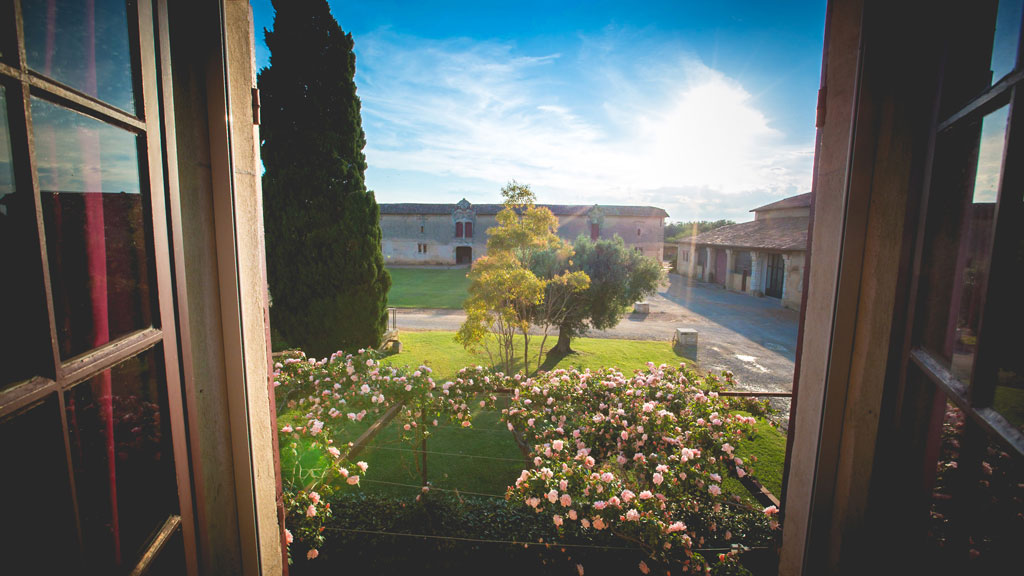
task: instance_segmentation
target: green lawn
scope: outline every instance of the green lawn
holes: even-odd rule
[[[468,294],[469,280],[466,276],[468,272],[467,268],[446,269],[401,268],[388,268],[392,278],[392,286],[388,295],[388,306],[403,308],[423,308],[460,309]]]
[[[564,356],[546,356],[541,367],[545,370],[575,367],[581,369],[596,369],[615,366],[627,373],[645,366],[648,361],[673,365],[689,360],[677,354],[669,341],[646,341],[588,338],[578,338],[572,340],[572,347],[577,353]],[[425,364],[433,369],[435,380],[449,379],[460,368],[473,365],[491,365],[488,356],[483,352],[473,354],[454,341],[454,333],[438,331],[422,332],[403,331],[400,336],[402,353],[389,357],[386,362],[396,366]],[[531,371],[536,365],[536,352],[541,338],[531,337]],[[546,351],[555,344],[558,336],[550,336],[545,345]]]
[[[472,428],[457,427],[448,422],[441,422],[438,427],[430,427],[431,434],[427,442],[427,478],[434,487],[445,490],[458,491],[463,494],[503,497],[506,489],[527,465],[511,433],[500,420],[500,411],[475,411]],[[381,431],[358,458],[367,462],[370,468],[361,486],[362,491],[369,493],[408,496],[418,494],[422,479],[419,467],[420,454],[413,451],[412,445],[400,439],[398,426],[394,424]],[[507,403],[507,399],[499,399],[499,409]]]
[[[442,429],[429,441],[429,451],[470,453],[508,458],[511,461],[485,461],[468,458],[430,455],[428,459],[428,478],[436,485],[493,494],[501,493],[523,466],[516,460],[520,455],[512,437],[498,420],[498,413],[484,412],[474,422],[472,430]],[[674,353],[670,342],[579,338],[571,344],[577,353],[563,357],[551,358],[543,365],[546,370],[571,367],[596,369],[615,365],[625,372],[644,367],[647,362],[674,364],[688,360]],[[396,365],[429,365],[434,371],[435,380],[449,380],[457,370],[468,365],[489,364],[486,354],[472,354],[454,341],[452,332],[402,332],[403,353],[388,358],[386,362]],[[776,497],[780,496],[786,436],[763,419],[758,418],[757,434],[737,447],[737,454],[746,461],[756,476]],[[379,458],[379,470],[382,475],[400,479],[388,481],[417,484],[420,476],[412,454],[391,450],[378,450],[374,457]],[[746,491],[736,479],[726,479],[726,491],[747,496]],[[397,439],[397,431],[387,430],[379,435],[381,442]],[[409,490],[377,485],[371,490]]]

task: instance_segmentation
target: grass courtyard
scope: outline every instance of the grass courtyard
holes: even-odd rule
[[[512,435],[500,420],[500,412],[477,410],[472,429],[460,429],[443,422],[433,433],[428,442],[428,478],[435,487],[467,494],[482,494],[500,496],[526,465]],[[588,338],[573,339],[574,354],[550,357],[542,365],[543,371],[564,368],[592,369],[615,366],[627,374],[644,367],[648,361],[673,365],[690,360],[677,355],[668,341],[640,341]],[[418,464],[419,456],[408,443],[403,443],[396,428],[388,427],[375,437],[362,456],[374,470],[363,489],[367,493],[397,495],[414,495],[421,480]],[[470,353],[453,340],[454,332],[403,332],[401,336],[403,346],[402,353],[387,358],[387,363],[397,366],[431,366],[436,381],[443,382],[453,377],[457,370],[465,366],[490,364],[486,353]],[[760,418],[757,433],[737,448],[737,454],[749,460],[756,456],[756,476],[774,495],[780,495],[786,436],[766,421]],[[746,490],[735,480],[727,480],[724,489],[747,498]]]
[[[567,355],[551,355],[546,352],[556,343],[557,335],[549,337],[545,345],[545,354],[540,369],[547,371],[562,368],[597,369],[605,367],[617,367],[627,374],[644,367],[648,361],[658,364],[676,365],[681,362],[693,362],[677,354],[669,341],[652,341],[587,338],[572,339],[572,347],[575,353]],[[415,332],[403,331],[400,336],[402,343],[402,353],[389,357],[388,362],[394,366],[408,365],[412,366],[425,365],[433,369],[435,380],[449,379],[459,368],[476,365],[491,366],[491,361],[484,351],[469,352],[454,340],[454,332],[438,331]],[[537,361],[536,354],[541,338],[531,337],[531,372],[536,368]]]
[[[439,269],[417,268],[388,268],[392,281],[392,286],[388,295],[388,306],[403,308],[460,309],[468,294],[469,280],[466,276],[469,268]]]

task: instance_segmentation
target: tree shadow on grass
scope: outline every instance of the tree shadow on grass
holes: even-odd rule
[[[544,362],[534,370],[531,376],[535,375],[541,371],[551,371],[565,358],[571,356],[579,356],[578,352],[570,349],[568,352],[563,352],[552,349],[546,353]]]

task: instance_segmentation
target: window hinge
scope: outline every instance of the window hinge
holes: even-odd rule
[[[822,128],[825,122],[827,90],[827,85],[821,87],[818,92],[818,96],[816,114],[816,120],[815,124],[816,128]]]
[[[256,87],[251,88],[252,94],[251,100],[252,106],[252,116],[254,125],[260,125],[260,100],[259,89]]]

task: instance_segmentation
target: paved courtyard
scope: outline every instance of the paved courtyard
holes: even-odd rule
[[[778,300],[746,296],[672,274],[660,292],[648,299],[651,305],[651,314],[629,314],[614,329],[589,332],[589,337],[646,340],[671,340],[676,328],[694,328],[700,333],[696,360],[702,369],[717,372],[730,369],[735,375],[740,388],[760,391],[789,392],[792,387],[798,320],[798,313],[781,307]],[[457,330],[466,316],[459,310],[400,309],[398,313],[398,327],[402,330]]]

